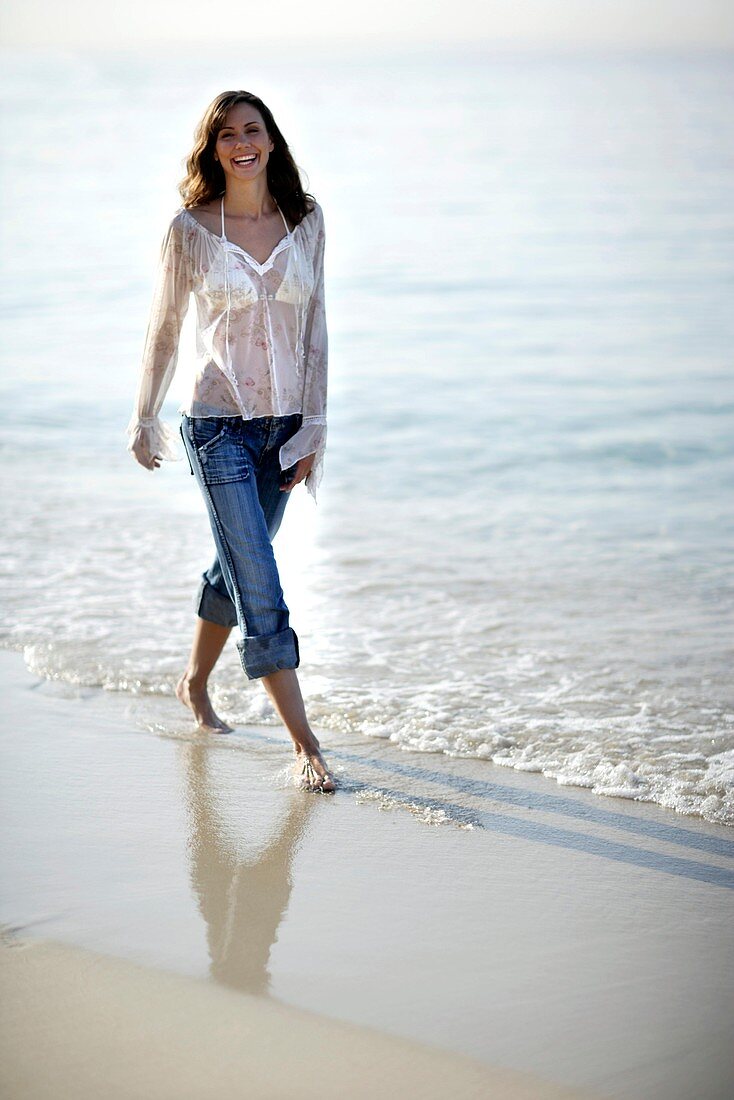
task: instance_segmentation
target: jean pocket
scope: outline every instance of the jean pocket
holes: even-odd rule
[[[190,418],[190,432],[193,443],[198,454],[203,455],[214,449],[228,434],[229,426],[227,418],[220,417],[208,418]]]
[[[196,457],[201,477],[204,483],[210,486],[245,480],[250,477],[250,463],[247,450],[238,432],[232,430],[232,423],[229,418],[191,418],[189,422],[189,434]]]

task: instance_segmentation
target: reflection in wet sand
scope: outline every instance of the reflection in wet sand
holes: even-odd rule
[[[208,773],[209,749],[201,744],[188,747],[187,770],[192,886],[207,927],[211,976],[223,984],[251,994],[268,994],[270,980],[268,960],[279,926],[288,906],[292,884],[292,864],[315,801],[297,790],[290,791],[287,811],[274,840],[251,862],[241,860],[227,840]]]

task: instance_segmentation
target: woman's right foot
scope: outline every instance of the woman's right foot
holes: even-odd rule
[[[184,672],[176,687],[176,697],[193,712],[196,722],[201,730],[219,733],[233,732],[233,728],[221,719],[214,710],[206,687],[197,687],[192,685]]]

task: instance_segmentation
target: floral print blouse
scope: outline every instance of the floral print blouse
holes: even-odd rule
[[[241,416],[247,418],[303,413],[302,427],[279,450],[280,469],[288,469],[304,456],[317,454],[305,484],[314,499],[322,474],[326,435],[327,374],[328,345],[324,295],[324,218],[318,202],[291,233],[281,210],[285,234],[262,264],[225,237],[223,202],[221,237],[204,227],[184,206],[175,213],[164,237],[133,414],[127,428],[129,452],[137,439],[144,438],[150,452],[169,460],[179,460],[175,434],[158,416],[176,370],[180,331],[193,292],[197,308],[196,361],[193,385],[178,411],[193,417]]]

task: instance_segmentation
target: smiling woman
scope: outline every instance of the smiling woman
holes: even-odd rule
[[[204,496],[216,549],[214,562],[201,578],[196,603],[198,618],[189,666],[176,687],[179,699],[191,708],[200,726],[218,732],[231,730],[214,712],[207,691],[208,678],[235,623],[243,635],[237,645],[244,670],[249,679],[260,678],[293,738],[302,783],[310,789],[335,790],[308,722],[295,670],[300,661],[297,635],[290,624],[272,547],[291,490],[303,479],[314,500],[321,475],[326,440],[327,340],[324,294],[324,218],[319,204],[303,190],[296,165],[268,107],[250,92],[225,92],[213,102],[200,122],[180,190],[184,201],[165,233],[134,412],[128,426],[130,452],[145,469],[156,470],[163,459],[177,459],[173,435],[158,415],[176,370],[180,334],[192,292],[197,302],[197,366],[192,388],[181,407],[180,432],[191,470]]]

